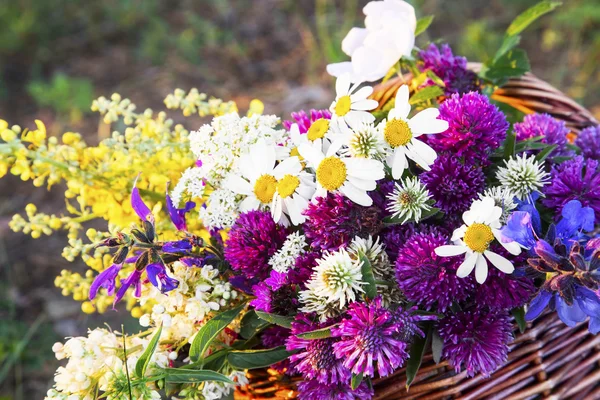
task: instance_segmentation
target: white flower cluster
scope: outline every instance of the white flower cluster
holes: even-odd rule
[[[218,275],[218,271],[209,265],[205,265],[201,268],[191,268],[177,261],[173,266],[173,274],[180,282],[178,287],[166,293],[162,293],[155,287],[151,285],[146,285],[139,300],[142,306],[149,302],[156,304],[152,308],[152,312],[141,316],[139,324],[145,327],[163,325],[163,338],[179,342],[183,342],[191,338],[199,328],[198,323],[204,320],[210,313],[218,310],[237,298],[238,294],[228,282],[222,280]]]
[[[288,235],[282,247],[270,258],[269,263],[276,272],[285,273],[294,267],[297,257],[304,253],[307,245],[305,236],[297,232],[291,233],[293,234]]]
[[[54,378],[55,382],[54,388],[48,391],[46,400],[55,399],[75,400],[76,399],[91,400],[95,398],[96,390],[106,393],[108,398],[122,398],[116,396],[119,391],[119,387],[127,377],[124,361],[123,338],[105,329],[96,329],[89,332],[88,337],[77,337],[71,338],[64,343],[56,343],[52,348],[58,360],[69,359],[65,367],[59,367]],[[127,354],[127,367],[129,371],[134,371],[136,362],[149,343],[149,337],[126,336]],[[160,394],[145,384],[132,386],[133,395],[137,398],[144,399],[161,399]],[[151,356],[150,368],[159,367],[166,367],[168,363],[168,356],[166,352],[159,349]]]

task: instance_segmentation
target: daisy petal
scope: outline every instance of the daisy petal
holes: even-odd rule
[[[376,100],[370,99],[363,99],[352,103],[352,108],[353,110],[364,111],[372,110],[376,108],[379,104]],[[359,92],[367,88],[367,87],[360,89]],[[373,88],[369,87],[368,88],[372,90],[372,89]]]
[[[350,74],[346,73],[338,77],[336,81],[336,93],[337,97],[339,97],[347,95],[349,91],[351,82],[350,81]]]
[[[521,247],[516,241],[504,242],[503,241],[503,237],[499,229],[493,229],[492,231],[494,235],[494,236],[497,240],[510,254],[515,255],[519,255],[521,252]]]
[[[334,63],[326,65],[326,69],[330,76],[339,77],[345,74],[349,74],[353,72],[353,67],[351,62],[349,61],[345,61],[347,62]]]
[[[475,274],[476,280],[479,284],[483,284],[486,280],[488,275],[488,266],[487,261],[486,261],[484,256],[478,253],[477,252],[478,255],[476,265]]]
[[[364,100],[368,98],[373,92],[373,88],[370,86],[364,86],[351,95],[351,99],[353,107],[352,108],[356,109],[358,108],[354,107],[360,100]]]
[[[406,157],[403,151],[398,147],[394,152],[392,164],[392,175],[395,180],[400,179],[404,171],[407,166],[407,162]]]
[[[232,175],[227,178],[224,184],[225,187],[236,193],[249,196],[253,194],[253,188],[251,184],[247,181],[238,176]]]
[[[443,132],[448,129],[448,122],[443,120],[437,119],[439,115],[439,110],[435,108],[429,108],[420,112],[408,121],[408,124],[412,132],[418,135],[423,134],[434,134]]]
[[[401,119],[406,120],[411,110],[411,107],[409,103],[409,89],[407,85],[402,85],[397,91],[394,109],[397,110],[394,114],[396,119]]]
[[[467,247],[465,246],[451,245],[445,245],[438,247],[435,249],[435,253],[439,256],[443,257],[447,257],[459,255],[466,253],[467,249]]]
[[[357,204],[367,207],[372,205],[373,201],[371,197],[367,194],[367,192],[358,188],[352,184],[347,182],[339,189],[344,195]]]
[[[324,157],[323,153],[309,144],[303,144],[298,147],[299,154],[305,159],[315,168],[317,167]]]
[[[239,207],[240,211],[244,212],[258,209],[260,205],[260,201],[253,195],[249,196],[241,202]]]
[[[460,278],[464,278],[470,275],[474,268],[478,257],[479,257],[479,253],[470,253],[472,254],[468,254],[464,261],[461,264],[457,270],[457,276]]]
[[[433,164],[437,157],[437,153],[427,144],[417,139],[413,139],[409,144],[409,148],[411,152],[418,154],[427,164],[428,167]]]
[[[511,261],[502,256],[488,250],[487,249],[484,253],[488,259],[497,269],[506,274],[512,274],[515,269]]]

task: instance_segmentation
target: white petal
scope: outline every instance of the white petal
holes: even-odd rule
[[[318,185],[317,189],[313,195],[311,202],[315,203],[317,198],[327,196],[327,190],[320,185]]]
[[[379,104],[376,100],[370,99],[363,99],[352,103],[351,109],[355,110],[362,111],[367,111],[375,109]]]
[[[280,195],[275,194],[272,201],[271,208],[271,214],[275,222],[280,222],[283,213],[282,208],[282,199]]]
[[[351,56],[357,48],[361,46],[368,32],[366,29],[362,28],[353,27],[348,33],[342,41],[341,47],[345,54]]]
[[[350,183],[346,182],[340,189],[340,190],[344,195],[357,204],[367,207],[372,205],[373,201],[369,195],[363,190],[361,190]]]
[[[476,264],[475,274],[476,280],[479,284],[483,284],[487,278],[488,274],[488,266],[484,256],[478,253],[475,253],[479,255],[478,256]]]
[[[360,101],[365,100],[373,93],[373,88],[370,86],[364,86],[358,90],[353,94],[350,96],[352,103],[352,108],[356,109],[354,105]]]
[[[453,232],[451,239],[453,242],[463,238],[466,232],[467,228],[467,226],[463,224],[461,227],[455,229]]]
[[[412,139],[408,147],[410,151],[415,153],[419,155],[421,159],[425,162],[427,166],[431,166],[434,162],[437,157],[436,152],[428,144],[416,139]]]
[[[353,67],[351,61],[346,61],[348,62],[333,63],[326,66],[327,73],[335,77],[339,77],[345,74],[351,74],[353,71]]]
[[[418,135],[423,134],[432,134],[444,132],[448,129],[448,122],[437,119],[440,110],[433,108],[429,108],[420,112],[408,121],[408,125],[413,133]]]
[[[401,119],[406,120],[411,110],[411,107],[409,103],[409,89],[407,85],[402,85],[397,91],[394,109],[398,111],[394,114],[396,119]]]
[[[477,253],[471,253],[466,256],[466,257],[457,270],[457,276],[460,278],[464,278],[470,275],[474,268],[478,257],[481,254]]]
[[[224,184],[225,187],[236,193],[244,195],[253,195],[253,188],[251,184],[247,181],[238,176],[232,175],[227,178]]]
[[[245,154],[244,156],[240,157],[239,161],[240,165],[240,170],[243,176],[247,178],[249,181],[254,182],[260,175],[260,171],[256,168],[254,168],[254,164],[250,155],[251,154]]]
[[[277,165],[273,171],[273,173],[276,179],[280,179],[284,176],[288,174],[293,175],[297,175],[302,170],[302,166],[298,158],[299,157],[291,157],[284,160]]]
[[[498,241],[510,254],[515,255],[519,255],[521,252],[521,247],[517,242],[513,241],[507,242],[503,242],[503,237],[499,229],[492,229],[494,236]]]
[[[404,151],[400,148],[394,149],[392,168],[392,175],[395,180],[400,179],[403,173],[407,166],[407,162],[406,157]]]
[[[244,212],[258,209],[260,205],[260,201],[253,195],[249,196],[241,202],[239,207],[240,211]]]
[[[322,152],[312,146],[308,144],[303,144],[298,147],[299,154],[310,163],[312,167],[317,168],[320,162],[323,160],[324,156]]]
[[[362,190],[371,191],[375,190],[377,186],[376,180],[372,180],[360,179],[352,176],[348,176],[348,181],[358,188]]]
[[[350,74],[344,74],[340,76],[339,76],[336,81],[336,98],[347,95],[349,91],[351,82],[350,81]]]
[[[292,223],[295,225],[298,225],[304,222],[305,218],[301,213],[301,211],[297,204],[295,199],[291,197],[286,197],[284,201],[286,207]]]
[[[465,246],[451,245],[445,245],[435,248],[435,252],[438,256],[445,257],[455,256],[466,253],[467,249],[467,247]]]
[[[499,270],[507,274],[512,274],[515,269],[511,261],[502,256],[488,250],[487,249],[484,253],[491,263]]]
[[[353,110],[344,116],[344,120],[352,127],[358,127],[362,123],[370,123],[374,122],[375,118],[370,112],[364,111]]]
[[[498,222],[502,215],[502,209],[499,207],[494,205],[488,209],[488,212],[485,221],[488,225],[490,225]]]
[[[375,180],[382,179],[384,176],[383,165],[380,161],[371,159],[361,158],[343,158],[342,160],[346,166],[348,175],[361,179],[370,180]]]

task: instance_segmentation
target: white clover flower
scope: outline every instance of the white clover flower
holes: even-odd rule
[[[417,177],[409,177],[399,183],[395,183],[395,187],[393,191],[387,195],[388,202],[387,209],[394,217],[402,220],[402,224],[412,219],[418,223],[423,212],[431,211],[432,207],[428,203],[431,198],[429,192]]]
[[[441,246],[435,249],[435,253],[439,256],[445,257],[461,255],[466,253],[465,259],[457,271],[457,276],[463,278],[471,274],[474,268],[477,282],[481,284],[487,279],[488,269],[486,258],[500,271],[509,275],[515,270],[512,262],[488,248],[495,238],[508,252],[514,255],[520,254],[521,248],[517,242],[505,242],[500,231],[501,226],[500,219],[503,210],[495,204],[494,199],[486,197],[481,200],[475,200],[468,211],[463,214],[464,224],[454,231],[451,239],[455,244]]]
[[[545,185],[549,183],[549,174],[544,169],[544,163],[536,160],[534,155],[530,155],[522,154],[505,161],[505,167],[499,167],[496,176],[502,186],[510,191],[520,200],[526,200],[530,198],[531,194],[539,190]]]
[[[382,121],[379,126],[383,133],[383,137],[390,151],[387,160],[387,164],[392,170],[393,179],[400,179],[404,171],[408,166],[407,158],[413,159],[422,169],[428,170],[437,157],[436,152],[428,145],[417,138],[425,134],[434,134],[442,132],[448,129],[448,122],[438,119],[439,110],[435,108],[429,108],[421,111],[411,118],[407,118],[412,108],[409,102],[409,87],[403,84],[397,92],[394,108],[388,114],[387,120]]]
[[[332,304],[337,304],[338,309],[343,309],[347,303],[352,302],[356,300],[356,293],[363,292],[362,286],[365,282],[362,282],[361,261],[352,258],[346,250],[342,249],[334,253],[327,254],[322,258],[317,260],[317,264],[309,281],[306,286],[307,287],[305,296],[301,294],[301,299],[312,296],[325,299]]]
[[[296,260],[300,255],[304,253],[307,245],[305,236],[298,232],[294,232],[288,236],[280,249],[269,259],[269,263],[276,272],[285,273],[290,269],[294,268]]]
[[[359,89],[361,83],[351,84],[349,74],[344,74],[337,79],[336,84],[336,97],[330,107],[331,115],[330,123],[335,132],[349,133],[351,127],[355,127],[362,123],[371,123],[375,121],[375,117],[368,111],[375,109],[378,105],[378,101],[367,98],[373,93],[373,88],[369,86],[365,86]]]
[[[381,134],[380,130],[371,123],[362,123],[352,129],[352,131],[337,135],[332,135],[334,141],[341,140],[345,148],[340,152],[344,155],[359,158],[368,158],[372,159],[383,160],[387,153],[385,143]]]
[[[341,145],[341,141],[331,144],[326,153],[306,145],[302,145],[299,150],[310,168],[315,172],[317,188],[313,198],[326,196],[327,192],[339,191],[355,203],[364,206],[371,206],[373,201],[367,192],[375,189],[377,185],[376,181],[385,178],[384,166],[380,161],[353,157],[342,157],[335,155]]]
[[[236,198],[236,194],[228,189],[216,189],[210,194],[204,207],[199,208],[199,216],[205,227],[220,229],[229,228],[233,225],[238,215],[239,202]]]
[[[414,46],[415,39],[416,19],[414,8],[406,2],[401,0],[386,0],[382,1],[371,1],[363,8],[363,12],[366,16],[365,21],[365,28],[352,28],[342,42],[342,50],[351,57],[351,61],[332,64],[327,65],[327,72],[336,77],[346,73],[350,74],[352,82],[365,81],[373,81],[383,78],[402,56],[409,56]]]
[[[486,197],[494,199],[495,205],[502,209],[502,215],[500,219],[501,223],[505,223],[512,210],[516,209],[517,205],[514,201],[515,196],[509,189],[499,186],[497,187],[489,188],[485,190],[483,194],[479,193],[479,198],[480,200]]]

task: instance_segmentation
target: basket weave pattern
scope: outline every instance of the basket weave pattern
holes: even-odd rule
[[[431,353],[425,355],[420,369],[409,390],[407,390],[405,369],[400,369],[392,375],[374,381],[375,400],[387,400],[484,399],[513,400],[541,398],[546,399],[579,399],[583,400],[600,399],[600,335],[591,335],[587,329],[587,322],[572,328],[567,326],[553,313],[547,313],[527,325],[528,329],[522,334],[515,328],[515,339],[511,345],[507,363],[488,378],[480,375],[469,378],[465,371],[457,374],[445,361],[436,364]],[[597,121],[589,111],[546,82],[531,74],[527,74],[519,78],[510,80],[492,94],[492,99],[510,105],[524,113],[547,113],[558,119],[563,120],[571,131],[571,140],[585,127],[597,125]],[[235,398],[239,400],[278,399],[296,399],[294,384],[299,378],[282,377],[269,370],[250,371],[250,384],[236,391]],[[372,96],[382,106],[392,99],[401,85],[411,79],[409,75],[392,79],[376,87]],[[480,69],[481,64],[471,63],[468,67],[476,72]]]

